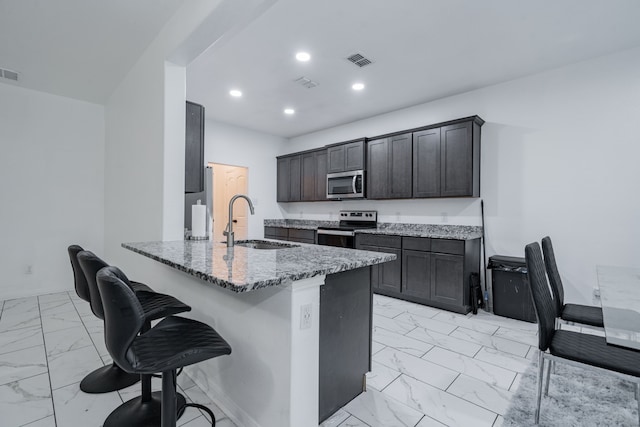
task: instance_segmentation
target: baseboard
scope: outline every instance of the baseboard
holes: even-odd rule
[[[198,370],[197,365],[194,365],[185,367],[182,374],[186,374],[224,413],[228,416],[235,425],[246,427],[262,427],[259,423],[254,420],[251,416],[233,401],[226,397],[226,393],[216,384],[212,384],[210,383],[204,384],[197,374],[196,376],[193,372]],[[200,371],[204,374],[206,372]]]
[[[52,288],[46,288],[42,288],[32,289],[20,289],[12,290],[0,293],[0,301],[38,296],[55,293],[74,291],[75,292],[73,288],[62,288],[58,289]]]

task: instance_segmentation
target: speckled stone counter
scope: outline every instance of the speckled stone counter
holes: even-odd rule
[[[378,227],[374,229],[367,229],[357,230],[355,233],[380,234],[406,236],[413,237],[422,237],[463,240],[470,240],[482,237],[482,227],[478,226],[449,225],[423,224],[395,223],[378,223]],[[319,227],[338,227],[338,221],[305,220],[287,219],[266,219],[263,226],[307,229],[311,229],[315,230]]]
[[[350,270],[394,260],[396,255],[381,253],[298,243],[292,244],[296,247],[278,249],[254,249],[236,245],[232,248],[227,248],[225,243],[206,241],[177,241],[163,242],[122,243],[123,247],[218,286],[237,292],[245,292],[267,287],[280,285],[307,278]]]
[[[315,230],[319,227],[338,227],[338,221],[311,220],[293,219],[264,219],[264,226],[273,227],[293,228],[302,229],[310,229]]]
[[[377,229],[371,229],[357,230],[356,233],[396,235],[403,236],[447,239],[464,240],[470,240],[482,237],[482,228],[478,226],[446,225],[422,224],[386,223],[379,223]]]

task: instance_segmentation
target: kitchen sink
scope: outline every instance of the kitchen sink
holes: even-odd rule
[[[240,240],[235,242],[235,246],[242,246],[254,249],[268,250],[269,249],[284,249],[298,247],[300,245],[296,245],[285,243],[274,242],[262,240]]]

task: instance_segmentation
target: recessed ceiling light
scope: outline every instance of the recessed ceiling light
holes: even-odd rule
[[[305,52],[298,52],[296,55],[296,59],[301,62],[305,62],[309,61],[311,57],[309,53]]]
[[[295,112],[295,110],[291,108],[286,108],[285,110],[284,108],[284,113],[288,115],[293,115]]]
[[[355,83],[352,85],[352,89],[358,91],[363,90],[365,86],[363,83]]]
[[[240,97],[242,96],[242,92],[239,90],[230,90],[229,94],[234,97]]]

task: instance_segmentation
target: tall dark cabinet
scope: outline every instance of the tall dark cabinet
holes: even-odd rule
[[[204,116],[204,106],[186,100],[186,119],[185,142],[185,193],[195,193],[204,191],[204,125],[205,121]]]

